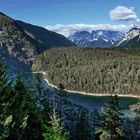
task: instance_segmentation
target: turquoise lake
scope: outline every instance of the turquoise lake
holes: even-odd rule
[[[70,101],[85,108],[89,111],[93,111],[91,110],[95,108],[98,109],[100,112],[104,106],[104,105],[108,98],[108,96],[97,96],[85,95],[77,93],[68,93],[68,97]],[[128,109],[129,105],[131,105],[136,103],[140,100],[138,98],[130,97],[119,97],[120,99],[120,103],[119,103],[121,108],[123,109],[124,114],[128,117],[133,118],[134,114],[135,113],[129,110]],[[59,90],[53,88],[48,85],[47,82],[43,79],[42,75],[39,74],[41,79],[44,86],[43,87],[49,91],[53,93],[55,93],[59,94]],[[37,75],[36,73],[35,75]]]

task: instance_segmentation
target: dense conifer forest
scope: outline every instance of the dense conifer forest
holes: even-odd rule
[[[61,83],[66,89],[79,91],[83,91],[93,93],[109,93],[116,92],[120,94],[129,94],[138,95],[140,92],[140,51],[135,51],[115,49],[102,49],[98,48],[94,49],[88,48],[53,48],[55,49],[50,49],[41,55],[39,57],[36,61],[33,66],[33,71],[46,71],[48,80],[53,84],[57,86]]]

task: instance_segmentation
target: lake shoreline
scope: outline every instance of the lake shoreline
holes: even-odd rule
[[[103,94],[99,93],[101,94],[93,93],[89,93],[81,91],[77,91],[73,90],[64,89],[64,91],[69,92],[74,94],[75,93],[84,95],[93,96],[110,96],[110,94]],[[46,73],[47,72],[42,72],[44,80],[46,81],[49,86],[55,89],[60,90],[58,87],[51,83],[50,82],[47,78]],[[126,97],[139,98],[140,96],[129,94],[125,95],[121,94],[118,94],[119,97]]]

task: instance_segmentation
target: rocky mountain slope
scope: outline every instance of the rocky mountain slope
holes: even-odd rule
[[[42,53],[45,50],[52,47],[70,47],[74,45],[73,43],[63,36],[53,32],[47,30],[41,27],[36,26],[19,21],[17,21],[0,12],[0,56],[5,60],[7,64],[13,68],[18,69],[16,68],[22,69],[22,66],[28,66],[32,65],[38,54]]]
[[[126,33],[124,37],[117,45],[117,47],[121,48],[128,49],[140,50],[140,27],[135,27],[133,28]]]
[[[123,38],[124,34],[124,33],[117,31],[111,31],[99,30],[95,30],[91,32],[85,31],[76,32],[68,37],[68,39],[69,39],[79,46],[82,47],[87,47],[94,48],[98,47],[103,48],[107,48],[115,45],[116,44]]]
[[[23,29],[25,33],[29,35],[32,39],[36,40],[38,44],[39,44],[41,49],[43,50],[47,48],[58,47],[68,47],[76,45],[67,39],[67,38],[60,34],[47,30],[44,28],[38,26],[32,25],[31,24],[20,21],[16,21],[17,24]]]

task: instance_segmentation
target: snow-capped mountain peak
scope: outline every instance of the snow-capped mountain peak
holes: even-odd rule
[[[135,27],[133,28],[126,33],[124,37],[117,45],[118,46],[127,41],[127,42],[133,39],[138,36],[138,40],[136,41],[139,41],[140,37],[140,27]]]
[[[127,32],[122,40],[116,45],[118,48],[122,48],[132,50],[140,50],[140,27],[135,27],[133,28]]]
[[[114,31],[100,30],[94,30],[90,32],[86,31],[82,31],[76,32],[69,36],[68,39],[69,39],[75,43],[76,44],[82,47],[93,47],[91,48],[99,47],[106,48],[104,47],[109,47],[117,43],[123,38],[124,34],[124,33],[118,31]]]

